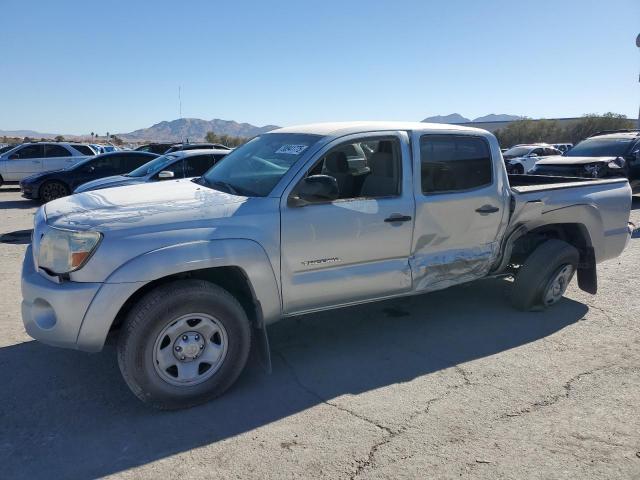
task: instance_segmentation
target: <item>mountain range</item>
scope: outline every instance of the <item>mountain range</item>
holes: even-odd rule
[[[515,115],[503,114],[491,114],[476,118],[472,120],[457,113],[453,113],[445,116],[438,115],[425,118],[422,122],[433,123],[449,123],[453,124],[470,123],[488,122],[511,121],[523,119],[524,117]]]
[[[259,127],[246,123],[241,123],[219,119],[205,120],[194,118],[183,118],[170,121],[163,121],[148,128],[141,129],[128,133],[120,133],[115,135],[126,141],[186,141],[187,139],[191,142],[204,140],[207,133],[211,131],[219,135],[227,135],[237,137],[253,137],[262,133],[279,128],[278,126],[270,125]]]
[[[195,142],[204,140],[207,132],[212,131],[219,135],[226,135],[238,137],[252,137],[280,127],[275,125],[257,126],[247,123],[239,123],[235,121],[218,119],[206,120],[194,118],[182,118],[170,121],[163,121],[146,128],[140,129],[127,133],[116,133],[118,137],[127,142],[141,142],[145,141],[156,142],[173,142],[186,141]],[[425,118],[422,122],[441,123],[451,123],[455,124],[466,123],[510,121],[525,118],[517,115],[497,114],[491,114],[471,120],[457,113],[446,115],[438,115]],[[15,137],[48,138],[55,138],[59,133],[42,133],[31,130],[0,130],[0,136]],[[85,140],[89,137],[88,133],[84,135],[62,135],[69,140]]]

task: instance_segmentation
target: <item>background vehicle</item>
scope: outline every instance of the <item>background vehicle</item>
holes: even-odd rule
[[[552,146],[563,153],[563,154],[570,150],[572,147],[573,149],[573,144],[571,143],[560,143],[556,144],[553,144]]]
[[[17,182],[32,174],[41,172],[66,168],[90,156],[95,155],[94,151],[87,145],[72,143],[54,143],[42,142],[40,143],[24,143],[0,155],[0,185],[4,182]]]
[[[521,310],[544,308],[558,302],[576,272],[580,289],[596,293],[596,264],[619,255],[630,240],[630,190],[626,179],[597,180],[507,175],[495,136],[480,129],[440,124],[383,122],[356,122],[289,127],[261,135],[236,149],[197,180],[177,180],[169,188],[159,183],[75,195],[49,203],[36,213],[33,244],[26,251],[22,277],[23,319],[28,334],[46,343],[89,351],[101,350],[108,332],[119,326],[118,363],[128,385],[140,399],[162,409],[192,406],[221,394],[235,381],[245,365],[253,336],[265,356],[268,352],[265,326],[285,317],[389,298],[415,295],[490,276],[513,275],[512,305]],[[346,146],[368,152],[366,176],[348,169]]]
[[[229,151],[223,150],[190,150],[176,152],[158,157],[151,161],[126,174],[111,176],[88,182],[75,189],[74,193],[79,193],[87,191],[126,185],[140,184],[153,181],[193,177],[200,176],[226,155]]]
[[[11,144],[13,145],[5,145],[0,148],[0,154],[2,154],[11,150],[17,146],[19,146],[15,144]]]
[[[225,150],[229,151],[232,150],[231,148],[219,143],[182,143],[173,145],[164,153],[170,153],[176,151],[186,150],[205,149],[212,149]]]
[[[103,154],[81,161],[66,169],[46,172],[37,174],[27,177],[20,182],[20,186],[23,197],[31,199],[37,199],[47,202],[70,194],[78,186],[89,181],[109,176],[117,175],[129,172],[147,163],[158,156],[154,154],[145,152],[135,152],[116,152]]]
[[[152,143],[137,147],[134,151],[141,151],[155,153],[161,155],[165,153],[170,148],[175,144],[171,143]]]
[[[521,174],[525,173],[532,169],[538,161],[549,156],[561,155],[562,152],[549,145],[548,146],[537,144],[532,144],[528,145],[519,145],[515,146],[503,153],[503,155],[508,173]]]
[[[538,163],[531,173],[538,175],[554,175],[578,177],[601,178],[623,177],[627,178],[634,193],[640,193],[640,130],[619,130],[617,131],[607,131],[598,133],[579,143],[561,157],[548,158]]]

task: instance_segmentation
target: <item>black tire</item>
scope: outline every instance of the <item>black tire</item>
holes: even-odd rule
[[[39,197],[44,203],[49,202],[53,200],[67,196],[70,194],[70,190],[64,183],[57,181],[47,181],[40,187],[39,192]]]
[[[2,187],[2,186],[4,182],[4,181],[3,177],[0,175],[0,187]]]
[[[146,294],[137,302],[126,317],[118,342],[118,363],[125,381],[134,394],[145,403],[160,409],[173,409],[188,408],[208,401],[220,395],[234,383],[244,368],[250,351],[251,337],[250,323],[240,303],[227,291],[211,283],[200,280],[180,280],[163,285]],[[203,313],[215,317],[224,327],[227,340],[226,354],[213,376],[198,384],[177,386],[169,383],[160,376],[155,365],[154,352],[161,334],[175,319],[193,313]]]
[[[565,265],[571,265],[573,270],[567,284],[571,281],[577,267],[579,259],[579,252],[575,247],[561,240],[550,239],[538,246],[529,256],[517,272],[511,294],[511,303],[513,307],[521,311],[542,310],[548,306],[543,300],[543,296],[549,283]]]
[[[524,168],[521,164],[517,164],[512,167],[512,173],[515,174],[524,174]]]

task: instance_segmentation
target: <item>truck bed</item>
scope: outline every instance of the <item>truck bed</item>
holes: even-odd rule
[[[577,177],[546,176],[540,175],[515,174],[509,174],[508,177],[511,188],[518,193],[531,193],[541,191],[572,188],[626,182],[627,178],[615,178],[597,179]]]

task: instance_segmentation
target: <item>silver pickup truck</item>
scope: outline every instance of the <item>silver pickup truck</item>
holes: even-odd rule
[[[596,293],[596,264],[620,255],[630,239],[631,190],[626,179],[599,180],[519,175],[507,176],[496,137],[480,129],[420,123],[363,122],[322,124],[285,128],[261,135],[232,152],[200,178],[101,190],[69,196],[46,204],[36,214],[33,241],[26,254],[22,274],[22,316],[28,334],[48,344],[94,352],[101,350],[110,331],[118,334],[118,362],[126,383],[141,400],[160,408],[180,408],[198,404],[221,394],[235,381],[245,365],[252,340],[268,355],[266,326],[285,317],[383,299],[420,294],[487,277],[513,276],[512,305],[521,310],[542,309],[558,301],[576,272],[579,288]]]

